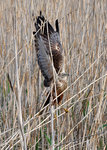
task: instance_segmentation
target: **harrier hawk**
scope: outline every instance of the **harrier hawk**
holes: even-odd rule
[[[64,60],[63,53],[63,49],[60,41],[59,30],[58,20],[55,21],[56,30],[54,30],[54,29],[51,25],[44,17],[40,11],[40,15],[37,18],[35,24],[36,31],[33,32],[35,40],[34,39],[35,44],[36,54],[37,54],[38,64],[40,68],[41,72],[44,77],[44,86],[46,87],[50,87],[51,85],[55,80],[56,88],[56,93],[55,90],[55,85],[53,86],[52,95],[53,99],[55,99],[57,93],[57,97],[59,94],[59,96],[57,99],[58,104],[60,103],[63,97],[63,93],[62,92],[66,89],[67,85],[66,78],[63,73],[64,70],[63,65]],[[50,98],[51,94],[50,94],[46,101],[44,105],[44,108],[50,102]],[[55,104],[56,100],[52,103]],[[55,74],[55,79],[54,77]]]

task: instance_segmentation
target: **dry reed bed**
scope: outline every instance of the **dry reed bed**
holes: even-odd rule
[[[61,105],[54,110],[57,115],[57,120],[54,119],[55,141],[55,149],[66,149],[107,149],[107,80],[107,15],[107,4],[106,0],[98,0],[88,1],[80,0],[81,1],[73,0],[57,0],[53,1],[45,0],[40,1],[38,0],[13,1],[5,0],[1,0],[0,9],[0,83],[0,149],[20,149],[27,145],[28,149],[50,149],[52,144],[51,135],[51,120],[50,111],[45,112],[43,116],[39,117],[37,116],[40,106],[45,99],[45,89],[43,85],[43,78],[39,69],[37,62],[32,33],[34,29],[34,24],[32,14],[36,17],[41,9],[47,18],[54,26],[55,19],[59,19],[61,41],[64,49],[66,73],[69,73],[68,79],[68,87],[65,92],[63,101]],[[6,74],[9,73],[12,83],[14,86],[15,92],[13,93],[10,88]],[[60,108],[68,108],[69,112],[67,114]]]

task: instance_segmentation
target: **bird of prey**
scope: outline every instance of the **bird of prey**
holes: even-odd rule
[[[57,103],[59,104],[61,101],[63,97],[63,93],[62,92],[66,89],[67,85],[66,77],[64,75],[64,71],[63,64],[64,62],[63,49],[60,41],[59,28],[58,20],[55,21],[56,30],[54,30],[54,28],[52,26],[45,18],[40,11],[40,15],[36,18],[35,25],[35,29],[37,30],[33,32],[34,38],[35,46],[37,57],[39,67],[44,78],[44,85],[45,87],[49,87],[54,83],[55,83],[52,89],[52,93],[50,94],[49,95],[44,105],[44,108],[48,103],[49,105],[51,94],[52,94],[53,99],[55,99],[57,93]],[[56,103],[56,99],[53,103],[54,104]],[[56,89],[55,91],[55,86],[56,84]]]

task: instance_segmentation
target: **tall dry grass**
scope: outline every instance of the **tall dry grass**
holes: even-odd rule
[[[58,120],[54,119],[54,135],[55,149],[67,149],[80,150],[84,149],[91,150],[99,149],[97,150],[107,149],[107,0],[86,0],[88,1],[82,0],[50,0],[25,0],[21,1],[15,0],[1,0],[0,3],[0,149],[27,149],[47,149],[51,149],[52,144],[51,119],[50,110],[47,110],[42,116],[38,117],[37,114],[46,96],[45,94],[46,90],[43,85],[43,78],[39,69],[37,62],[32,33],[34,30],[34,24],[32,15],[38,16],[41,9],[44,15],[52,24],[54,27],[54,22],[58,17],[59,21],[61,41],[64,51],[66,71],[69,75],[67,79],[68,83],[68,87],[65,92],[63,100],[61,105],[55,108],[55,112]],[[6,74],[9,73],[14,88],[14,92],[11,90]],[[70,111],[66,114],[61,107],[67,108]]]

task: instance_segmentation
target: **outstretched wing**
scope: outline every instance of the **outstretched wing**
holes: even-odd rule
[[[45,49],[47,54],[51,55],[50,54],[50,50],[52,51],[53,61],[56,72],[58,73],[61,69],[63,62],[63,54],[62,56],[63,51],[62,46],[60,41],[59,30],[58,20],[55,21],[56,29],[56,31],[54,31],[53,27],[51,25],[44,17],[44,15],[43,17],[41,12],[40,11],[40,16],[38,16],[35,24],[36,28],[36,32],[37,31],[39,30],[38,34],[41,35],[42,38],[44,43],[45,44],[47,49]],[[51,46],[51,50],[50,48]]]
[[[45,81],[44,79],[44,84],[46,87],[50,86],[51,82],[53,78],[53,70],[51,62],[46,52],[47,50],[46,45],[45,45],[43,40],[41,36],[39,35],[40,36],[37,35],[35,40],[36,44],[37,57],[39,66],[41,70],[43,77],[44,75]]]

